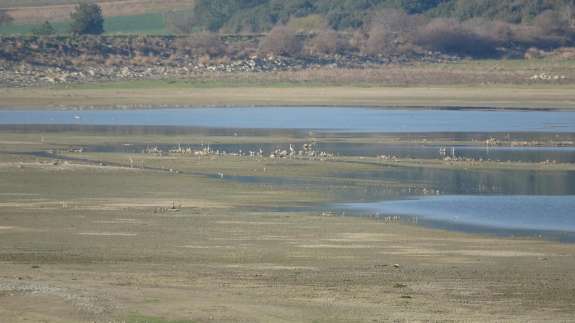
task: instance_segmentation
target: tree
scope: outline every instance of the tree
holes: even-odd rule
[[[35,35],[40,36],[48,35],[52,35],[56,33],[56,31],[52,25],[47,21],[46,20],[43,24],[39,25],[33,29],[32,33]]]
[[[0,9],[0,26],[4,24],[7,24],[13,21],[13,17],[8,14],[5,9]]]
[[[81,3],[76,6],[75,11],[71,15],[72,22],[71,25],[71,32],[75,34],[91,34],[98,35],[104,32],[103,24],[104,20],[101,7],[94,3]]]

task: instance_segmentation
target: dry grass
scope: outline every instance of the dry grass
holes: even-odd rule
[[[119,105],[136,106],[157,106],[174,105],[197,106],[275,106],[279,105],[298,106],[392,106],[415,107],[444,106],[467,107],[546,108],[558,108],[571,109],[575,107],[575,88],[571,86],[546,86],[514,87],[510,86],[474,87],[330,87],[323,86],[311,87],[265,87],[261,86],[245,87],[211,87],[201,88],[183,84],[172,86],[163,82],[144,83],[139,86],[122,88],[122,84],[111,84],[103,88],[73,89],[50,89],[46,88],[24,89],[0,89],[0,108],[24,108],[28,107],[45,108],[57,106],[90,106],[111,107]]]

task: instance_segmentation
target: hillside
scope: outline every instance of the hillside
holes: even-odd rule
[[[161,35],[169,38],[161,41],[166,48],[156,51],[147,50],[148,44],[142,47],[143,56],[154,56],[163,60],[173,55],[171,36],[176,35],[183,37],[177,46],[179,52],[195,48],[191,58],[196,60],[203,56],[227,60],[234,60],[256,55],[319,59],[336,60],[340,57],[367,60],[385,61],[427,56],[431,52],[450,56],[480,58],[500,58],[543,57],[558,49],[575,46],[575,4],[572,0],[329,0],[109,0],[99,2],[104,14],[104,30],[107,35]],[[35,3],[30,0],[23,1],[21,6],[15,6],[14,0],[0,0],[7,8],[0,12],[9,15],[11,20],[0,25],[0,35],[55,35],[72,38],[58,41],[57,48],[76,41],[69,31],[69,15],[76,6],[65,0],[40,0]],[[27,59],[16,46],[7,41],[0,48],[1,56],[11,61]],[[234,35],[241,41],[223,44],[218,37]],[[42,32],[37,26],[45,21],[52,23],[48,34]],[[98,53],[99,59],[108,60],[109,52]],[[78,52],[86,52],[80,40]],[[209,35],[205,30],[220,34]]]
[[[278,23],[288,23],[291,19],[314,16],[321,17],[330,28],[337,29],[345,29],[362,27],[368,23],[375,13],[387,8],[399,9],[409,14],[422,14],[432,17],[451,17],[463,20],[473,18],[484,18],[495,19],[513,23],[527,22],[546,10],[552,10],[564,12],[571,11],[574,5],[573,0],[358,0],[354,1],[342,0],[241,0],[234,1],[223,0],[198,0],[194,15],[194,22],[213,31],[224,29],[230,31],[266,31]]]
[[[475,18],[484,18],[512,23],[523,23],[530,22],[538,15],[547,10],[552,10],[573,16],[575,4],[572,0],[349,0],[163,0],[98,0],[106,17],[137,16],[155,14],[159,16],[172,13],[172,19],[193,26],[194,30],[204,30],[232,32],[264,32],[270,30],[276,24],[291,24],[305,29],[321,27],[328,27],[338,30],[355,29],[366,26],[380,12],[389,8],[402,10],[411,15],[418,14],[433,18],[446,17],[464,20]],[[20,26],[28,24],[37,24],[45,21],[56,22],[66,21],[78,0],[0,0],[0,9],[6,11],[14,20],[13,25]],[[11,28],[17,33],[28,28]],[[132,26],[126,32],[139,29]],[[145,32],[149,28],[141,28]]]

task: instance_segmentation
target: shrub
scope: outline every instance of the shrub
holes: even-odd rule
[[[179,38],[176,40],[174,45],[177,51],[180,53],[196,56],[208,55],[209,56],[222,56],[225,52],[226,45],[217,34],[206,32],[202,32],[198,33],[194,33],[184,38]]]
[[[435,19],[428,24],[419,31],[416,40],[418,44],[428,49],[449,54],[468,56],[479,58],[495,57],[498,53],[496,43],[488,37],[483,36],[464,26],[456,20],[448,19]]]
[[[104,33],[103,25],[104,19],[102,13],[101,7],[94,3],[81,3],[76,6],[74,13],[72,11],[71,18],[72,22],[70,28],[72,33],[77,34],[91,34],[98,35]]]
[[[260,51],[266,54],[282,55],[287,56],[296,56],[301,53],[302,47],[302,43],[293,30],[284,26],[276,26],[270,31],[262,41],[260,45]]]
[[[380,12],[371,19],[368,37],[361,51],[369,55],[391,55],[400,54],[413,48],[418,29],[426,23],[426,19],[421,16],[413,15],[409,15],[400,10],[387,9]]]
[[[553,10],[547,10],[542,13],[536,17],[534,21],[535,25],[540,31],[542,34],[553,35],[564,35],[568,33],[571,29],[570,22],[569,18],[565,15]]]
[[[14,20],[13,17],[8,14],[6,10],[2,9],[0,9],[0,26],[6,24],[10,23]]]
[[[364,32],[360,30],[357,30],[353,32],[351,37],[349,43],[351,47],[354,51],[359,51],[365,48],[368,39],[368,35]]]
[[[393,54],[397,46],[396,39],[397,41],[397,36],[393,33],[380,26],[374,28],[369,32],[369,36],[362,48],[362,52],[369,55],[382,55]]]
[[[350,45],[348,40],[343,37],[337,32],[333,30],[325,30],[318,33],[315,37],[311,38],[308,42],[308,46],[309,50],[312,54],[320,54],[327,55],[340,54],[346,51],[350,50]]]

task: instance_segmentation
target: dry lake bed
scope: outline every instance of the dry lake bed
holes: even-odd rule
[[[573,321],[575,316],[575,133],[575,112],[467,109],[275,108],[209,108],[197,109],[0,111],[0,322],[360,322],[455,321],[478,322]]]

